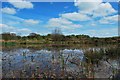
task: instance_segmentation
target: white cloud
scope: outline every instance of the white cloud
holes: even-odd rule
[[[33,4],[31,2],[20,0],[15,1],[17,0],[9,0],[7,1],[15,7],[20,9],[29,8],[33,8]]]
[[[93,17],[101,17],[108,16],[112,14],[117,13],[117,11],[112,7],[110,3],[102,3],[94,10],[93,11]]]
[[[4,24],[0,24],[0,29],[1,27],[2,32],[0,32],[0,33],[7,32],[13,32],[17,34],[21,33],[21,34],[25,35],[31,33],[31,30],[27,29],[28,28],[23,28],[21,29],[11,26]]]
[[[91,23],[91,26],[96,26],[96,24],[95,23]]]
[[[118,36],[118,28],[110,28],[108,29],[104,29],[94,30],[90,30],[86,31],[86,34],[93,36],[101,37],[105,37]]]
[[[111,16],[105,17],[100,20],[99,21],[100,24],[114,24],[118,22],[118,15],[113,15],[115,16]]]
[[[34,25],[39,23],[39,21],[38,20],[28,19],[29,20],[24,20],[26,24],[30,25]]]
[[[110,3],[106,2],[107,3],[102,3],[102,0],[85,0],[87,1],[82,0],[78,0],[75,2],[75,6],[77,6],[79,10],[79,14],[80,13],[86,14],[93,15],[94,19],[96,17],[102,17],[111,15],[115,13],[117,13],[117,11],[112,7]]]
[[[112,7],[110,3],[102,3],[102,0],[98,0],[98,2],[95,1],[97,0],[90,0],[90,1],[88,0],[88,2],[83,2],[85,1],[81,0],[77,2],[75,2],[75,6],[76,6],[79,8],[79,12],[75,12],[69,13],[60,14],[59,18],[51,18],[48,22],[47,26],[52,27],[60,27],[60,28],[73,30],[73,29],[82,27],[83,25],[78,24],[75,24],[74,21],[80,21],[78,22],[85,21],[86,25],[84,25],[85,26],[87,26],[88,23],[90,27],[91,26],[97,26],[97,24],[101,25],[102,24],[113,24],[117,22],[117,16],[114,15],[114,13],[118,12]],[[102,18],[97,18],[97,17],[101,17]],[[97,20],[95,19],[96,17],[97,19]],[[115,16],[110,16],[113,15]],[[90,22],[87,22],[88,21]]]
[[[61,14],[61,17],[64,18],[74,21],[85,21],[90,20],[90,17],[84,14],[79,13],[75,12],[71,13],[69,13]]]
[[[98,30],[96,29],[92,29],[84,30],[80,30],[79,33],[76,34],[84,34],[88,35],[92,37],[105,37],[118,36],[118,28],[117,27],[113,28],[115,27],[111,28],[107,29],[109,28],[106,28],[102,29],[104,28],[102,28]]]
[[[0,23],[13,26],[17,27],[15,26],[22,28],[35,28],[36,26],[36,31],[38,27],[39,28],[42,24],[41,20],[28,19],[24,19],[17,16],[4,14],[2,16],[2,22]]]
[[[5,24],[0,24],[0,27],[3,33],[4,32],[6,31],[7,32],[14,31],[15,28],[11,26],[9,26]]]
[[[100,17],[103,19],[102,21],[107,24],[108,22],[109,24],[108,20],[104,20],[104,17],[110,16],[116,14],[117,12],[112,6],[111,4],[107,2],[108,3],[102,3],[102,0],[88,0],[86,1],[82,0],[78,0],[75,2],[75,6],[77,6],[79,10],[77,11],[79,12],[68,13],[60,14],[60,18],[64,18],[72,21],[84,21],[99,22],[96,20],[95,19],[95,18]],[[91,24],[91,26],[95,26],[95,24]],[[101,20],[100,23],[102,23]],[[99,18],[97,19],[99,20]]]
[[[18,29],[17,31],[22,33],[27,32],[25,33],[30,33],[32,31],[26,28],[22,28],[24,29]]]
[[[88,13],[96,8],[102,1],[103,0],[78,0],[74,3],[76,4],[74,5],[78,7],[80,12]]]
[[[10,8],[6,7],[1,9],[3,13],[10,14],[16,14],[16,10],[14,8]]]
[[[69,7],[70,6],[65,6],[64,9],[68,9]]]
[[[81,25],[72,23],[73,22],[66,20],[68,19],[60,18],[51,18],[48,22],[47,27],[58,27],[62,29],[65,29],[70,30],[82,27]]]
[[[90,27],[91,26],[97,26],[96,23],[100,25],[103,24],[107,24],[111,25],[113,24],[117,24],[118,20],[118,15],[115,14],[117,14],[117,10],[114,9],[110,3],[106,2],[107,3],[102,3],[102,0],[85,0],[87,1],[82,0],[78,0],[75,2],[75,6],[77,6],[79,10],[78,9],[78,13],[76,13],[73,17],[73,19],[70,14],[70,13],[63,14],[65,18],[72,19],[70,20],[75,20],[75,17],[77,21],[77,18],[82,20],[83,19],[85,21],[87,21],[90,20],[89,21],[90,22]],[[80,14],[84,15],[89,16],[87,15],[91,16],[91,19],[89,20],[89,19],[89,17],[87,20],[87,16],[85,20],[85,16],[84,18],[78,16],[78,14],[82,15]],[[67,15],[66,17],[66,14],[69,14],[69,16]],[[85,24],[89,24],[89,23],[87,23]],[[92,23],[93,22],[95,23]]]

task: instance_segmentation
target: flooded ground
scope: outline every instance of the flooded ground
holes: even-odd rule
[[[100,47],[96,47],[78,48],[66,48],[68,47],[62,48],[48,48],[44,47],[35,49],[33,48],[25,48],[21,47],[19,48],[9,48],[11,49],[4,48],[0,53],[1,55],[2,53],[2,74],[3,78],[66,78],[64,77],[69,78],[113,78],[113,76],[115,76],[119,74],[120,66],[120,60],[119,56],[117,56],[114,58],[103,56],[102,57],[99,61],[99,62],[96,61],[95,63],[88,59],[87,58],[85,54],[86,49],[87,50],[91,50],[91,48],[94,52],[94,48],[95,49],[99,51]]]

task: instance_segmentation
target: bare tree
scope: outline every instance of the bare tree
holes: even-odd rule
[[[52,32],[52,41],[57,42],[61,41],[63,37],[63,35],[60,28],[55,28]]]

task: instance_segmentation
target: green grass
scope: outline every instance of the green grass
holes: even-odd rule
[[[13,46],[17,44],[16,42],[2,42],[2,46]]]

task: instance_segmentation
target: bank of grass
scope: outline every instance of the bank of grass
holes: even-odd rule
[[[56,42],[52,41],[40,40],[18,40],[14,41],[5,41],[1,42],[3,46],[4,45],[9,45],[7,46],[11,45],[15,45],[26,44],[24,45],[29,44],[27,45],[31,44],[36,45],[45,44],[54,45],[52,46],[56,45],[60,46],[58,45],[72,45],[70,46],[75,45],[85,45],[83,44],[88,45],[92,45],[99,46],[104,45],[108,45],[106,42],[106,44],[104,43],[105,44],[101,43],[97,43],[93,44],[89,43],[85,43],[77,42],[77,43],[74,41],[75,42],[71,41],[60,41]],[[114,44],[110,44],[110,45],[114,45],[115,44],[115,45],[118,43],[112,43]]]
[[[9,46],[14,45],[27,44],[33,44],[37,45],[38,44],[43,44],[43,42],[39,41],[28,40],[26,41],[22,40],[19,40],[15,41],[4,41],[0,43],[3,45]]]

